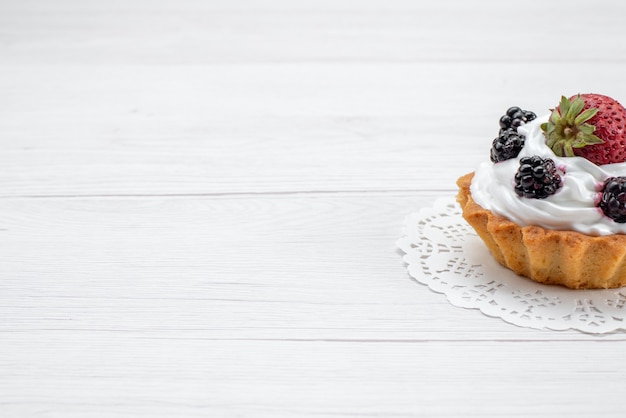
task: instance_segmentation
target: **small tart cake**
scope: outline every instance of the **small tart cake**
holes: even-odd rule
[[[475,202],[471,194],[471,185],[474,174],[473,172],[459,178],[457,184],[459,188],[457,200],[461,207],[464,219],[469,223],[484,242],[495,259],[502,265],[519,274],[540,283],[561,285],[575,289],[592,289],[621,287],[626,285],[626,234],[617,234],[594,236],[574,231],[549,229],[538,226],[520,226],[507,218],[485,209]]]
[[[518,274],[544,284],[556,284],[575,289],[600,289],[626,286],[626,108],[611,97],[593,93],[564,97],[548,114],[538,118],[535,113],[516,106],[509,108],[499,121],[500,132],[493,141],[489,156],[474,171],[459,178],[457,199],[462,208],[463,216],[484,242],[495,259],[502,265]]]

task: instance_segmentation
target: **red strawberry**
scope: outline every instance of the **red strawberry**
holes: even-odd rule
[[[626,109],[615,100],[609,97],[597,94],[581,94],[568,98],[562,97],[559,106],[552,111],[549,121],[541,126],[547,139],[546,144],[559,156],[579,156],[587,159],[597,165],[626,162]]]

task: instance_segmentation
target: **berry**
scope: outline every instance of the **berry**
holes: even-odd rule
[[[597,94],[581,94],[568,98],[562,97],[559,105],[552,111],[549,121],[541,126],[547,139],[546,143],[556,155],[569,157],[578,156],[585,158],[597,165],[626,162],[626,109],[615,100],[609,97]]]
[[[603,187],[601,199],[599,205],[598,205],[605,215],[619,223],[626,223],[626,177],[611,177],[606,180]]]
[[[500,133],[508,129],[515,129],[520,126],[527,122],[533,121],[536,117],[535,113],[530,111],[522,110],[520,107],[514,106],[508,109],[505,115],[502,116],[499,121],[500,129]]]
[[[555,164],[553,160],[548,158],[545,159],[536,155],[531,157],[522,157],[519,162],[520,166],[515,176],[515,192],[521,197],[543,199],[555,193],[561,187],[561,177],[558,173]]]
[[[512,128],[502,130],[499,136],[493,140],[490,157],[491,161],[495,163],[517,157],[524,145],[525,139],[523,135],[518,134],[516,130]]]

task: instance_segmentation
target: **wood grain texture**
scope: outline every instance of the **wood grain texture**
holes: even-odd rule
[[[601,0],[590,10],[580,1],[526,2],[523,6],[485,1],[256,1],[144,0],[82,1],[0,0],[0,417],[266,416],[270,417],[549,416],[623,416],[620,394],[626,388],[625,333],[602,335],[524,329],[449,304],[444,297],[410,279],[396,244],[406,215],[455,192],[455,180],[485,159],[501,112],[514,103],[542,113],[562,94],[597,90],[624,99],[624,44],[607,40],[624,38],[623,7]]]
[[[583,83],[577,81],[596,67],[591,64],[581,65],[560,81],[547,86],[550,65],[436,64],[421,65],[405,64],[355,65],[333,64],[277,64],[192,67],[25,67],[0,69],[0,90],[6,93],[0,105],[3,152],[1,158],[3,185],[0,196],[211,194],[260,192],[426,190],[453,190],[455,180],[485,159],[497,130],[497,117],[514,102],[544,112],[562,92],[576,86],[584,91],[618,91],[623,88],[613,82],[626,71],[626,66],[616,65],[607,68],[606,77]],[[507,88],[509,78],[524,79],[538,87],[530,89],[522,84]]]
[[[586,401],[591,384],[601,399],[604,379],[611,375],[619,391],[623,380],[621,356],[599,364],[595,359],[623,350],[626,340],[622,334],[592,337],[575,332],[545,332],[519,328],[449,305],[445,298],[410,280],[393,244],[402,222],[397,215],[407,208],[426,205],[434,197],[424,194],[370,194],[237,197],[3,199],[4,210],[13,215],[3,223],[0,305],[3,313],[0,393],[10,394],[0,405],[8,412],[58,415],[192,415],[311,416],[398,415],[456,415],[466,407],[480,415],[499,415],[504,410],[532,416],[553,408],[579,417],[589,413],[592,407],[611,411],[611,405]],[[496,410],[479,400],[496,399]],[[567,386],[568,393],[549,389]]]
[[[197,0],[144,0],[96,2],[65,0],[51,3],[40,0],[3,1],[1,5],[0,25],[3,29],[4,57],[12,64],[78,64],[116,66],[128,64],[171,65],[273,62],[449,62],[496,62],[568,64],[582,62],[623,63],[626,47],[619,42],[605,41],[625,35],[621,17],[622,7],[609,0],[597,0],[592,8],[583,0],[557,1],[526,0],[520,7],[486,1],[442,0],[425,4],[401,0],[362,0],[357,3],[345,1],[236,0],[220,3]]]

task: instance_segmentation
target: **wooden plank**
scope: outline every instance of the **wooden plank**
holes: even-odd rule
[[[204,194],[314,191],[453,190],[456,178],[487,158],[492,139],[497,135],[497,118],[512,103],[540,112],[573,86],[588,91],[614,91],[620,98],[620,88],[613,83],[626,69],[622,64],[607,68],[607,76],[584,85],[578,81],[582,73],[593,71],[594,64],[586,64],[554,83],[545,78],[550,65],[439,64],[419,65],[389,64],[374,65],[297,64],[158,68],[154,67],[95,68],[89,67],[0,68],[0,90],[4,92],[0,107],[2,196]],[[525,77],[529,85],[506,85],[511,78]]]
[[[11,319],[0,325],[2,332],[74,331],[78,334],[89,331],[146,332],[151,334],[224,339],[244,339],[424,341],[439,340],[582,339],[577,332],[554,333],[521,329],[448,304],[444,296],[432,292],[409,277],[395,242],[400,236],[405,213],[430,204],[433,194],[384,194],[369,193],[352,195],[314,194],[217,198],[2,199],[3,218],[0,244],[2,285],[0,296],[0,316]],[[600,339],[623,338],[618,334]]]
[[[75,339],[74,334],[46,332],[8,335],[9,341],[16,349],[5,355],[0,385],[3,412],[11,416],[35,415],[94,416],[196,416],[208,414],[223,416],[412,416],[416,415],[450,417],[463,415],[494,416],[619,416],[623,404],[618,396],[606,396],[607,379],[617,394],[624,389],[624,357],[616,356],[609,362],[592,361],[606,354],[607,345],[594,342],[567,342],[547,344],[523,341],[487,343],[466,341],[460,342],[400,343],[300,341],[215,341],[208,339],[158,338],[140,333],[83,333],[83,339]],[[625,347],[622,342],[610,346],[616,351]]]
[[[597,1],[592,9],[583,1],[562,0],[556,1],[527,0],[522,7],[484,1],[445,0],[418,4],[410,1],[306,1],[302,2],[242,0],[226,2],[145,0],[94,2],[67,0],[51,3],[40,0],[23,0],[0,3],[0,21],[4,42],[0,45],[3,61],[19,64],[39,65],[43,63],[104,65],[145,64],[173,65],[275,62],[424,62],[441,61],[458,63],[485,62],[546,63],[575,65],[582,62],[623,63],[626,55],[626,46],[606,40],[623,38],[624,33],[619,7],[607,0]]]

